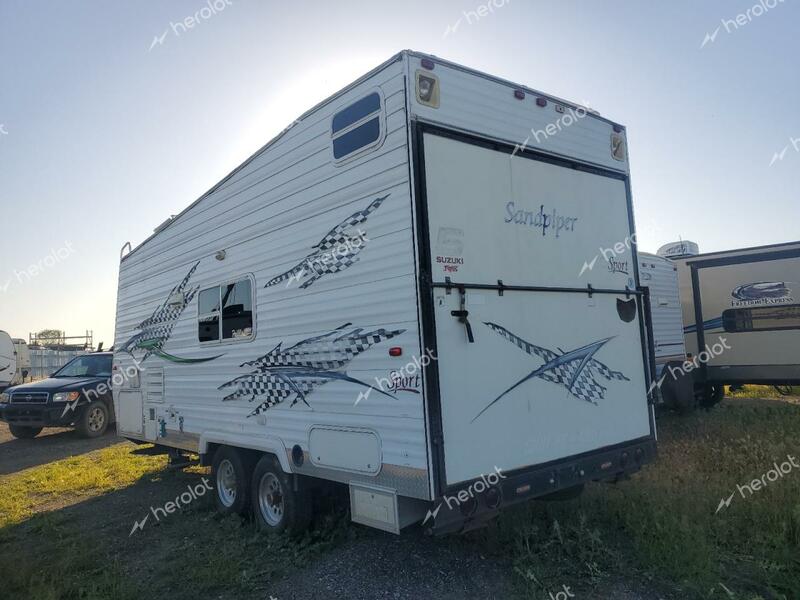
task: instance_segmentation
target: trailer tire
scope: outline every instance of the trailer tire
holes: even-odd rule
[[[105,434],[109,424],[109,411],[106,405],[101,401],[87,404],[81,413],[76,425],[77,431],[81,437],[89,439],[97,438]]]
[[[661,391],[665,406],[681,414],[688,414],[695,410],[697,406],[694,390],[694,383],[691,375],[684,373],[677,377],[669,375],[678,371],[679,367],[682,371],[682,363],[676,362],[666,363],[662,372],[668,371],[661,388]]]
[[[709,409],[721,402],[724,397],[725,390],[723,384],[702,384],[698,386],[700,394],[700,405],[704,408]]]
[[[212,476],[215,492],[214,496],[216,507],[219,513],[225,516],[234,514],[245,515],[248,511],[250,504],[250,484],[252,468],[252,460],[248,454],[229,446],[221,446],[215,451],[212,466]]]
[[[32,427],[9,424],[9,428],[10,432],[15,438],[22,439],[33,439],[42,431],[43,427]]]
[[[271,455],[264,455],[255,466],[252,482],[252,503],[257,527],[263,531],[278,533],[301,534],[309,528],[312,516],[312,499],[309,491],[305,489],[295,490],[290,477],[283,471],[275,458]]]

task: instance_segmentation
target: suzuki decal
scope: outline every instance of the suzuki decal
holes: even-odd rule
[[[264,287],[269,287],[288,280],[287,285],[293,281],[305,280],[300,286],[301,290],[307,288],[324,275],[334,274],[344,270],[356,263],[359,259],[357,255],[363,250],[368,240],[364,231],[354,229],[359,225],[365,223],[372,212],[378,208],[389,195],[389,194],[374,200],[364,209],[356,212],[328,232],[317,244],[312,247],[312,252],[293,268],[273,278],[266,283]]]
[[[253,371],[222,384],[218,389],[235,388],[222,401],[228,401],[246,398],[251,402],[259,398],[264,399],[248,416],[258,415],[294,395],[291,406],[301,401],[311,408],[306,398],[316,387],[335,380],[345,381],[372,389],[393,399],[389,393],[349,376],[343,369],[351,360],[374,345],[397,336],[405,331],[379,329],[367,332],[360,328],[345,331],[352,323],[347,323],[328,333],[303,340],[286,349],[282,349],[282,342],[262,357],[243,363],[241,367],[256,367]]]
[[[530,355],[536,355],[546,362],[503,392],[473,418],[473,422],[504,396],[523,383],[536,377],[563,386],[576,398],[597,405],[597,400],[603,399],[606,389],[594,379],[598,374],[607,379],[630,381],[623,373],[609,369],[606,365],[594,359],[594,355],[614,337],[606,338],[568,352],[559,349],[558,353],[530,343],[517,336],[501,326],[490,322],[484,322],[488,327]]]
[[[199,264],[199,260],[189,271],[180,283],[172,289],[163,303],[155,309],[151,316],[140,323],[134,328],[142,331],[133,336],[121,347],[121,351],[129,353],[133,357],[134,350],[144,350],[145,352],[140,362],[144,362],[149,356],[154,354],[166,360],[177,363],[200,363],[216,359],[221,355],[205,358],[192,359],[175,356],[164,351],[163,347],[170,338],[174,325],[185,309],[191,302],[200,287],[198,286],[186,291],[190,279]],[[175,295],[180,295],[180,303],[174,300]]]

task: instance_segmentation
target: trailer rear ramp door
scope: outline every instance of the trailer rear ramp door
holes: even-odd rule
[[[651,436],[640,301],[625,291],[636,287],[635,262],[626,243],[631,233],[626,183],[623,178],[504,152],[463,139],[427,132],[423,134],[425,191],[428,221],[439,388],[446,482],[450,486],[500,469],[507,472],[555,461]],[[598,252],[618,242],[624,250],[606,258]],[[607,293],[587,293],[587,283]]]

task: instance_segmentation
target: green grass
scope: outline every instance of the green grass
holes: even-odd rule
[[[800,407],[787,404],[743,404],[725,401],[715,410],[684,417],[666,416],[659,420],[660,458],[628,482],[607,486],[593,486],[579,499],[565,503],[535,504],[503,516],[497,529],[483,535],[496,547],[512,546],[516,568],[527,595],[556,587],[565,581],[575,581],[590,586],[636,567],[641,577],[673,582],[682,590],[680,598],[800,598],[800,468],[744,499],[736,492],[730,506],[715,514],[721,500],[736,491],[736,485],[751,482],[792,454],[800,464]]]
[[[268,585],[359,531],[349,526],[341,513],[322,517],[313,531],[298,539],[263,534],[238,517],[222,518],[214,511],[211,495],[203,496],[157,522],[151,515],[142,530],[131,533],[133,524],[149,513],[151,506],[161,507],[209,474],[207,469],[198,466],[180,470],[166,468],[166,457],[137,454],[133,444],[121,443],[112,447],[0,477],[0,598],[23,598],[27,600],[132,600],[143,596],[174,599],[268,597]]]
[[[739,390],[731,392],[729,386],[726,390],[726,397],[731,398],[742,398],[761,399],[765,398],[772,399],[780,399],[784,398],[773,386],[751,385],[747,385]],[[800,397],[800,386],[794,386],[790,388],[791,392],[790,396],[795,398]]]
[[[127,444],[118,444],[86,455],[68,458],[27,470],[14,475],[0,477],[0,530],[7,525],[18,523],[53,505],[59,506],[72,503],[132,484],[145,474],[161,470],[167,462],[163,456],[138,456],[133,459],[131,453],[133,447]]]
[[[744,599],[800,599],[800,468],[745,499],[736,494],[730,506],[715,514],[720,501],[736,491],[736,485],[751,482],[791,454],[800,459],[800,406],[792,403],[725,400],[718,408],[684,417],[666,415],[659,420],[659,459],[627,482],[591,485],[580,498],[568,502],[532,503],[506,512],[490,528],[467,535],[470,550],[510,562],[509,576],[517,582],[521,597],[543,598],[566,583],[582,598],[601,597],[595,592],[619,581],[635,582],[642,589],[658,591],[654,598]],[[210,494],[130,536],[131,526],[154,506],[162,506],[207,472],[203,468],[168,469],[164,458],[134,454],[135,446],[120,444],[105,449],[0,477],[0,597],[33,599],[130,599],[142,597],[199,598],[269,598],[270,585],[365,531],[340,515],[325,516],[314,531],[299,540],[262,534],[239,518],[221,518],[214,512]]]

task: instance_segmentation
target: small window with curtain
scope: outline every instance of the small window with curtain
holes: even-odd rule
[[[784,305],[782,306],[770,306],[730,309],[724,311],[722,317],[724,330],[730,333],[800,329],[800,305]]]
[[[246,341],[253,338],[253,286],[251,278],[243,278],[236,281],[201,290],[198,296],[198,340],[202,343],[206,343],[226,341]]]
[[[335,161],[342,161],[359,153],[378,146],[382,142],[384,125],[382,96],[376,91],[364,97],[335,114],[332,119],[331,130],[333,149],[333,154]]]

